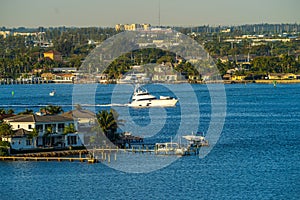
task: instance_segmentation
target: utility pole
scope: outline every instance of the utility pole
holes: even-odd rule
[[[158,22],[159,28],[161,26],[160,21],[160,0],[159,0],[158,4],[159,2],[158,9]]]

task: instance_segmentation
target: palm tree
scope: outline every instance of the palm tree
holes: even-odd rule
[[[115,136],[117,129],[120,125],[123,125],[124,120],[119,120],[119,114],[113,109],[112,109],[108,112],[107,110],[99,111],[96,116],[97,116],[97,120],[100,128],[109,140],[111,140],[111,141],[116,139]]]
[[[0,108],[0,114],[8,114],[9,115],[14,113],[14,110],[12,109],[5,110],[4,108]]]
[[[69,124],[69,126],[66,126],[64,129],[63,135],[64,134],[65,135],[69,133],[73,133],[77,132],[74,126],[74,124]]]
[[[52,115],[59,114],[64,112],[61,106],[48,105],[48,106],[41,108],[40,111],[47,114]]]
[[[0,108],[0,114],[6,114],[6,110],[4,108]]]
[[[24,109],[26,110],[17,114],[19,115],[32,114],[33,114],[33,110],[29,109]]]
[[[48,126],[46,129],[46,130],[43,136],[43,142],[44,146],[46,143],[51,146],[51,135],[53,132],[53,127],[52,126]]]
[[[10,136],[14,134],[14,130],[13,132],[11,125],[6,123],[1,123],[0,126],[0,137],[6,136]]]
[[[29,139],[34,139],[34,145],[36,148],[37,138],[39,135],[38,131],[36,131],[38,130],[34,128],[27,137]]]

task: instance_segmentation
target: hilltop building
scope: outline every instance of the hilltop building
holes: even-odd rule
[[[62,57],[61,53],[55,50],[50,50],[50,51],[43,53],[44,58],[48,58],[55,61],[62,61]]]
[[[115,27],[115,30],[118,31],[125,31],[123,30],[128,31],[143,30],[148,30],[152,27],[151,26],[150,24],[123,24],[125,25],[121,24],[117,24]]]

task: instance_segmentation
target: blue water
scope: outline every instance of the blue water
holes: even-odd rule
[[[7,199],[300,199],[300,85],[279,85],[275,88],[271,85],[247,84],[249,85],[225,85],[227,100],[227,109],[224,127],[220,138],[210,153],[202,159],[196,156],[189,156],[178,159],[161,169],[146,173],[128,173],[116,170],[108,164],[95,164],[59,162],[0,162],[0,199]],[[27,108],[38,111],[41,106],[49,104],[62,105],[65,111],[72,109],[72,93],[73,85],[18,85],[0,86],[0,107],[12,108],[19,112]],[[197,105],[201,113],[199,121],[199,130],[207,131],[211,117],[210,109],[211,109],[209,92],[205,85],[192,85],[196,92],[199,103],[189,102],[193,110]],[[167,119],[163,129],[155,136],[149,138],[150,142],[159,140],[168,141],[169,136],[175,135],[174,129],[178,129],[178,124],[183,117],[181,112],[179,103],[176,108],[170,108],[166,110]],[[110,97],[114,86],[110,85],[97,86],[95,104],[100,104],[94,110],[109,109],[111,104]],[[152,111],[134,109],[129,111],[130,115],[137,124],[144,126],[152,123],[155,119],[149,120]],[[158,96],[160,92],[174,94],[163,87],[149,86]],[[127,104],[121,94],[115,98],[122,104]],[[49,97],[48,93],[53,89],[57,90],[57,96]],[[177,89],[185,95],[185,90],[179,90],[183,85],[177,85]],[[15,91],[15,95],[11,96],[11,91]],[[195,121],[191,112],[191,121]],[[82,98],[88,98],[84,94]],[[125,96],[131,95],[126,92]],[[87,110],[92,107],[86,106]],[[141,168],[146,167],[141,164]]]

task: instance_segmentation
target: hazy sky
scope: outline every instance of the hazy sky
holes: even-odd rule
[[[159,0],[46,0],[0,0],[0,26],[13,27],[25,26],[26,27],[35,27],[42,26],[46,27],[53,26],[113,26],[119,23],[123,24],[130,23],[149,23],[152,25],[158,25],[159,7]],[[215,25],[230,25],[260,23],[300,23],[300,0],[160,0],[161,21],[161,25],[174,25],[179,26],[202,25],[206,24]]]

